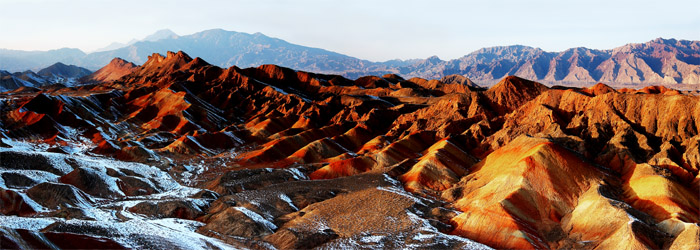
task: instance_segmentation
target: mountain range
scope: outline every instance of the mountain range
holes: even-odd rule
[[[99,82],[71,87],[22,88],[0,95],[0,249],[316,249],[359,249],[700,249],[700,95],[656,85],[637,89],[615,89],[600,83],[586,88],[551,86],[509,75],[488,89],[473,87],[468,79],[457,74],[439,79],[404,78],[395,74],[353,78],[308,72],[268,64],[249,68],[215,66],[181,51],[150,55],[138,68],[119,58],[87,77]]]
[[[434,56],[426,59],[394,60],[383,62],[372,62],[318,48],[313,48],[294,44],[258,33],[251,34],[217,29],[212,29],[189,35],[180,36],[169,30],[162,30],[141,40],[111,46],[112,50],[100,51],[87,54],[77,49],[62,49],[43,52],[35,51],[19,51],[0,49],[0,69],[11,71],[22,71],[28,69],[36,69],[58,62],[72,64],[94,70],[98,69],[117,57],[138,64],[143,64],[151,54],[182,50],[220,67],[250,67],[265,64],[273,64],[307,71],[342,75],[351,79],[366,75],[380,75],[392,73],[407,77],[417,77],[436,79],[455,74],[465,76],[477,83],[491,85],[509,74],[550,84],[591,84],[599,82],[610,84],[700,84],[700,41],[665,39],[660,38],[644,43],[634,43],[607,50],[599,50],[580,47],[558,52],[549,52],[536,48],[519,45],[483,48],[457,59],[445,61]]]

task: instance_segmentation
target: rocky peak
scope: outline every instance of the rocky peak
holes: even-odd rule
[[[192,59],[191,57],[182,51],[175,52],[169,51],[168,50],[166,59],[169,59],[174,60],[172,59],[184,60],[187,62],[191,61]]]
[[[535,98],[548,89],[546,86],[540,83],[528,80],[512,75],[504,78],[497,84],[485,92],[486,96],[490,99],[494,110],[497,114],[502,115],[511,112],[525,103]]]
[[[153,75],[155,74],[160,75],[172,73],[180,69],[189,63],[193,60],[190,56],[185,53],[181,51],[176,52],[168,51],[164,58],[161,54],[155,53],[148,57],[148,61],[141,67],[138,74],[143,76],[144,75]]]
[[[137,65],[131,62],[130,62],[118,57],[117,57],[112,60],[111,60],[109,64],[104,67],[110,67],[114,68],[115,67],[119,68],[124,67],[129,67],[134,68],[132,67],[137,67]]]
[[[656,43],[660,44],[675,45],[678,41],[675,39],[666,39],[659,37],[647,43]]]
[[[437,63],[442,61],[439,57],[434,55],[435,56],[432,56],[426,59],[425,61],[431,63]]]
[[[462,75],[454,74],[443,77],[440,81],[446,84],[461,84],[469,86],[476,86],[470,79]]]
[[[148,56],[148,58],[146,62],[143,66],[145,67],[160,63],[165,59],[165,57],[158,53],[154,53],[150,56]]]
[[[423,67],[434,67],[443,63],[445,62],[438,57],[436,56],[432,56],[428,58],[424,60],[423,60],[416,64],[418,68]]]
[[[111,62],[104,67],[85,77],[80,80],[83,82],[112,82],[118,79],[135,71],[138,67],[138,66],[121,58],[114,58]]]

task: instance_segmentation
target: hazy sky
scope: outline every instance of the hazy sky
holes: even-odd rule
[[[539,47],[548,51],[560,51],[567,48],[580,46],[599,49],[609,49],[632,42],[644,42],[658,37],[694,40],[700,40],[700,0],[574,1],[520,1],[516,0],[500,1],[373,1],[355,0],[351,1],[309,0],[284,1],[260,0],[211,1],[81,0],[0,0],[0,48],[28,50],[44,50],[68,47],[89,51],[104,47],[113,42],[125,43],[133,38],[140,39],[160,29],[168,28],[182,36],[213,28],[251,33],[258,32],[301,45],[321,48],[365,59],[380,61],[392,59],[426,58],[435,54],[443,59],[454,59],[483,47],[519,44]]]

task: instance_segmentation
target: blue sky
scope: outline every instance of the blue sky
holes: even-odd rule
[[[65,47],[78,48],[89,51],[106,46],[113,42],[126,42],[134,38],[139,39],[166,27],[183,36],[207,29],[217,28],[250,33],[259,32],[305,46],[318,47],[361,58],[377,61],[396,59],[424,58],[435,55],[443,59],[453,59],[483,47],[519,44],[538,47],[548,51],[557,51],[580,46],[599,49],[609,49],[632,42],[645,42],[658,37],[694,40],[700,40],[700,0],[635,1],[544,1],[438,1],[355,1],[306,0],[288,1],[256,0],[212,1],[76,0],[0,0],[0,25],[1,29],[0,48],[28,50],[45,50]]]

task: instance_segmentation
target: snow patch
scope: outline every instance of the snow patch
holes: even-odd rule
[[[260,215],[244,207],[243,207],[237,206],[239,207],[233,207],[237,210],[243,213],[248,217],[254,221],[262,225],[267,229],[274,232],[277,228],[277,226]]]
[[[295,210],[299,210],[294,204],[292,200],[285,194],[283,193],[279,195],[279,198],[283,201],[284,201],[291,207]]]

